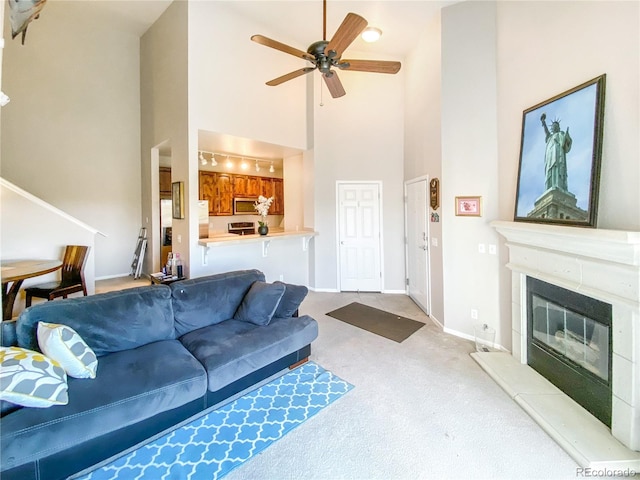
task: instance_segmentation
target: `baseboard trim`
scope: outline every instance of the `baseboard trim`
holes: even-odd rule
[[[124,273],[120,274],[110,275],[98,277],[95,278],[95,281],[105,280],[117,278],[127,277],[132,275],[128,273]]]
[[[443,326],[443,332],[461,338],[471,341],[475,343],[475,336],[471,335],[455,330]],[[490,347],[496,350],[507,353],[511,353],[511,351],[507,349],[503,346],[499,344],[495,343]]]

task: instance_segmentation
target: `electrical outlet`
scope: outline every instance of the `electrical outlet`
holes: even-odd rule
[[[279,281],[283,282],[284,280],[284,276],[285,275],[281,274],[279,276]]]
[[[486,248],[485,244],[481,243],[479,244],[478,245],[478,249],[479,253],[483,254],[486,253]]]
[[[478,310],[476,309],[471,309],[471,318],[475,320],[479,319],[478,318]]]
[[[490,255],[496,255],[497,253],[497,248],[495,244],[489,244],[489,248],[488,250]]]

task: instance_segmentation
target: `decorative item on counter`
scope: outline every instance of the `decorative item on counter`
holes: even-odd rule
[[[173,261],[172,252],[168,252],[167,261],[166,265],[163,268],[163,272],[167,275],[171,275],[172,273],[172,269]]]
[[[173,271],[173,275],[177,275],[178,279],[183,277],[183,266],[181,258],[179,253],[177,253],[176,252],[174,261],[175,263],[175,267]]]
[[[262,219],[257,223],[259,224],[258,233],[261,235],[267,235],[268,233],[267,217],[269,209],[274,199],[273,196],[268,198],[260,195],[257,200],[254,204],[254,209],[258,212]]]

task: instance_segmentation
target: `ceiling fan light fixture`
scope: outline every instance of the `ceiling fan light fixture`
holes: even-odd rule
[[[370,43],[378,41],[382,34],[382,30],[376,27],[368,27],[362,32],[361,36],[364,41]]]

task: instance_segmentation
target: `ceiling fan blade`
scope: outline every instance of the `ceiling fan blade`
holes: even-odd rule
[[[303,51],[269,38],[262,35],[252,35],[251,40],[262,45],[290,54],[297,57],[305,59],[310,61],[314,61],[315,59],[313,56]]]
[[[367,26],[367,21],[362,17],[353,13],[348,13],[340,26],[328,44],[325,49],[325,55],[339,58],[343,52],[357,37]],[[329,52],[336,52],[332,54]]]
[[[336,66],[345,70],[366,72],[396,74],[401,68],[401,63],[396,61],[363,60],[341,60]]]
[[[281,84],[287,81],[298,77],[315,70],[315,67],[306,67],[301,69],[291,72],[267,82],[266,81],[266,85],[272,86],[276,86]]]
[[[337,98],[345,95],[346,93],[338,76],[337,73],[332,71],[330,74],[323,74],[322,76],[328,89],[330,93],[333,98]]]

